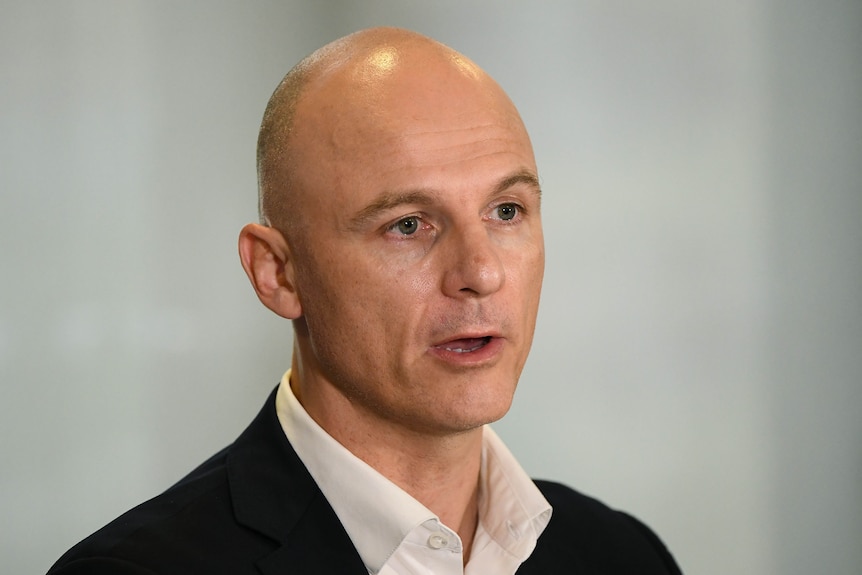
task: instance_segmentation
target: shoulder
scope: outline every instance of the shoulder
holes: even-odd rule
[[[539,539],[536,549],[528,561],[542,565],[542,571],[552,573],[554,568],[565,567],[577,573],[576,565],[582,566],[585,572],[615,574],[679,574],[680,570],[664,545],[651,529],[629,514],[612,509],[597,499],[587,496],[559,483],[537,480],[536,484],[553,508],[551,521]]]
[[[97,574],[101,573],[139,575],[193,572],[210,562],[214,568],[211,573],[231,572],[225,570],[230,561],[223,551],[239,546],[261,545],[260,538],[238,524],[234,519],[226,468],[228,448],[212,457],[168,490],[130,510],[85,539],[62,556],[49,571],[49,575]],[[183,568],[193,566],[192,572]]]
[[[146,568],[123,560],[106,557],[96,557],[73,560],[60,566],[56,566],[50,571],[50,575],[158,575],[157,573]]]

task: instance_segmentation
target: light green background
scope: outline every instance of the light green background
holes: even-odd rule
[[[3,246],[0,312],[0,568],[4,573],[43,573],[65,549],[122,511],[165,488],[242,431],[289,363],[290,328],[258,304],[239,266],[234,242],[241,225],[255,218],[254,140],[264,105],[280,77],[302,56],[331,39],[367,25],[394,24],[426,32],[470,56],[497,78],[519,106],[533,137],[542,177],[548,261],[542,308],[534,348],[510,415],[495,427],[534,476],[559,479],[639,516],[658,531],[688,574],[862,574],[862,136],[862,3],[855,1],[681,1],[455,2],[0,1],[0,240]]]

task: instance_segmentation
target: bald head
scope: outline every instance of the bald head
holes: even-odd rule
[[[369,438],[392,426],[436,434],[474,430],[506,412],[532,340],[544,264],[539,185],[532,147],[517,111],[500,87],[471,61],[443,45],[410,31],[387,28],[363,31],[331,43],[300,62],[277,88],[265,113],[259,141],[259,176],[263,225],[249,223],[240,234],[239,249],[243,265],[261,301],[278,315],[292,320],[295,337],[291,385],[304,407],[320,425],[342,439]]]
[[[448,47],[420,34],[398,28],[374,28],[354,33],[326,45],[305,58],[288,73],[274,92],[265,111],[258,140],[257,160],[260,220],[286,233],[295,228],[305,202],[315,199],[315,174],[330,172],[333,163],[347,156],[374,153],[368,146],[377,139],[397,137],[399,132],[427,129],[441,122],[453,120],[436,117],[441,111],[450,116],[470,114],[470,105],[507,116],[522,128],[517,111],[497,84],[470,60]]]

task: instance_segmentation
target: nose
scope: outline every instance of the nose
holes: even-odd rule
[[[450,231],[449,241],[443,247],[447,253],[443,281],[443,290],[446,296],[457,298],[486,296],[497,291],[503,286],[505,279],[505,271],[499,247],[484,226],[479,225],[474,228]]]

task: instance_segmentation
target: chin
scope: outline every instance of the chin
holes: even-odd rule
[[[449,420],[453,427],[465,432],[499,420],[506,415],[512,405],[512,394],[497,393],[495,397],[479,398],[473,398],[469,401],[462,402],[455,406]]]

